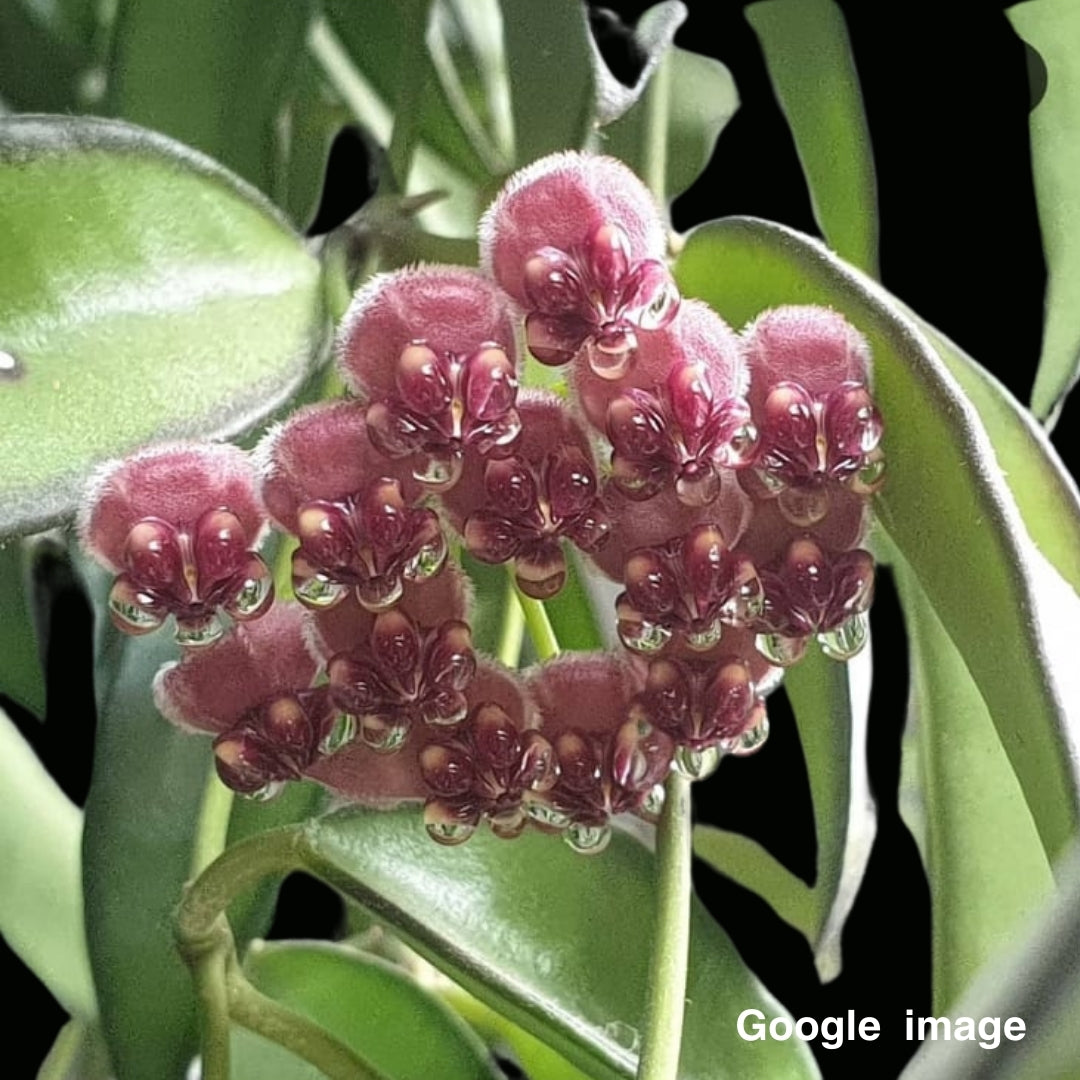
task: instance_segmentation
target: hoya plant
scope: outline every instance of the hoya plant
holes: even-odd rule
[[[1080,700],[1074,643],[1080,612],[1080,497],[1048,437],[1079,369],[1076,129],[1080,18],[1068,0],[1029,0],[1007,12],[1038,84],[1030,153],[1048,276],[1043,340],[1030,407],[895,294],[880,270],[875,162],[848,24],[833,0],[764,0],[745,9],[814,213],[806,228],[743,214],[677,227],[671,205],[726,153],[721,133],[740,105],[729,68],[674,41],[689,12],[676,0],[619,16],[572,0],[194,1],[189,4],[0,1],[0,850],[0,934],[69,1018],[36,1073],[43,1080],[591,1078],[821,1077],[863,1061],[868,1076],[1046,1078],[1079,1076]],[[902,987],[888,1016],[843,981],[868,941],[897,939],[925,889],[927,979],[882,970]],[[900,798],[870,784],[866,753],[884,683],[908,693]],[[734,790],[747,802],[782,806],[792,833],[810,837],[808,863],[713,811]],[[871,851],[898,853],[915,838],[892,900],[866,888]],[[734,912],[749,911],[775,943],[767,960]],[[320,924],[308,907],[331,895],[335,914]]]

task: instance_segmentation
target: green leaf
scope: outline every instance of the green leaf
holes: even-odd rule
[[[915,739],[926,824],[926,861],[931,893],[934,1015],[943,1015],[956,1004],[977,971],[1007,943],[1053,891],[1053,875],[1022,792],[985,703],[964,662],[909,569],[900,561],[893,564],[908,624],[913,674],[912,697]]]
[[[841,936],[863,878],[876,831],[876,811],[870,791],[866,763],[866,743],[871,675],[870,649],[846,664],[834,662],[815,649],[785,675],[784,685],[794,712],[810,782],[817,847],[817,871],[814,888],[818,914],[811,941],[819,974],[824,982],[837,976],[841,969]]]
[[[760,41],[772,84],[789,123],[808,184],[815,217],[832,247],[842,256],[872,275],[877,273],[878,224],[876,186],[870,138],[843,14],[833,0],[768,0],[748,6],[745,13]]]
[[[875,393],[888,427],[885,446],[892,468],[885,490],[875,499],[879,520],[910,565],[980,689],[1036,821],[1042,843],[1052,858],[1075,836],[1078,814],[1075,737],[1080,697],[1072,664],[1058,661],[1078,620],[1077,598],[1032,544],[979,417],[923,334],[884,290],[811,239],[775,223],[735,218],[704,226],[690,236],[676,269],[684,293],[705,299],[738,326],[772,304],[821,303],[842,310],[868,338],[875,358]],[[1002,648],[1015,662],[1003,663]]]
[[[244,971],[253,986],[267,996],[310,1018],[392,1080],[480,1080],[497,1076],[480,1039],[437,998],[428,993],[399,968],[341,945],[291,942],[253,945],[244,961]],[[245,1043],[241,1043],[234,1074],[237,1080],[291,1077],[261,1061],[258,1072],[245,1062]]]
[[[39,717],[43,717],[45,710],[45,682],[29,594],[28,553],[22,541],[12,540],[5,544],[0,543],[0,666],[0,692]]]
[[[594,77],[596,85],[596,122],[601,126],[610,124],[622,117],[642,96],[660,62],[671,48],[676,32],[686,19],[689,12],[682,0],[663,0],[644,12],[634,25],[630,35],[641,68],[634,86],[626,86],[610,70],[593,37],[591,37]]]
[[[267,415],[301,384],[329,338],[319,266],[267,202],[213,163],[162,137],[127,125],[86,118],[11,117],[0,122],[0,351],[15,358],[17,370],[0,372],[0,425],[5,437],[5,468],[0,476],[0,534],[44,528],[73,510],[92,467],[154,439],[213,437],[238,433]]]
[[[987,1049],[977,1041],[925,1041],[900,1080],[1071,1080],[1080,1079],[1080,853],[1075,849],[1060,873],[1060,891],[1043,906],[1040,915],[1019,946],[981,970],[976,983],[951,1012],[952,1016],[1001,1018],[1002,1026],[1009,1017],[1019,1017],[1026,1023],[1022,1041],[1013,1041],[1002,1036],[999,1047]]]
[[[298,228],[306,229],[315,217],[324,186],[328,156],[335,137],[350,122],[351,116],[338,97],[325,81],[310,56],[305,53],[299,57],[295,91],[279,117],[278,134],[279,149],[274,190],[275,201],[284,208]],[[361,185],[365,178],[359,177],[356,182]]]
[[[151,682],[161,664],[175,657],[176,646],[163,634],[128,639],[109,629],[98,670],[112,676],[99,682],[99,724],[83,842],[83,882],[90,954],[98,992],[102,1025],[117,1080],[182,1080],[196,1045],[195,1004],[189,973],[175,950],[171,917],[190,872],[195,828],[211,759],[209,742],[182,732],[157,714],[152,698]]]
[[[710,161],[719,135],[740,106],[736,86],[728,68],[715,59],[669,45],[640,99],[620,118],[600,129],[598,148],[625,161],[656,190],[662,185],[665,200],[670,202],[692,185]],[[668,6],[662,3],[642,17],[643,24],[651,13]]]
[[[1080,492],[1043,428],[1000,381],[941,333],[920,320],[920,327],[978,412],[990,436],[999,465],[1033,541],[1061,575],[1076,588],[1080,590]]]
[[[89,1019],[97,1012],[84,932],[79,847],[83,816],[56,785],[4,712],[0,709],[0,864],[5,868],[0,883],[0,935],[70,1014]]]
[[[166,134],[211,156],[266,192],[271,192],[275,168],[275,127],[280,109],[290,94],[298,54],[302,51],[313,8],[312,0],[192,0],[184,5],[183,19],[169,0],[120,0],[114,28],[105,108],[109,114]]]
[[[643,845],[619,832],[605,852],[594,858],[579,857],[555,837],[529,831],[512,842],[501,841],[485,830],[457,849],[433,845],[415,811],[383,813],[349,810],[310,823],[300,853],[310,868],[393,928],[410,945],[475,996],[539,1037],[591,1076],[604,1079],[633,1076],[636,1057],[633,1047],[645,1004],[648,959],[655,918],[654,861]],[[818,1075],[805,1045],[797,1042],[746,1043],[735,1035],[738,1012],[755,1006],[773,1016],[779,1009],[742,963],[726,935],[695,902],[681,1076],[685,1080],[764,1074],[775,1079]]]
[[[511,81],[511,102],[517,163],[522,166],[552,152],[582,147],[594,126],[595,96],[590,34],[585,6],[577,0],[501,0],[506,61]]]
[[[90,58],[87,40],[80,40],[82,28],[69,18],[63,4],[45,4],[31,0],[5,0],[0,6],[0,96],[16,111],[58,111],[72,110],[78,102],[80,77]]]
[[[1030,115],[1033,174],[1048,275],[1042,354],[1033,389],[1032,409],[1040,419],[1053,418],[1080,375],[1080,315],[1075,300],[1080,287],[1080,145],[1075,134],[1080,117],[1080,62],[1077,55],[1077,43],[1080,39],[1080,8],[1070,0],[1041,0],[1011,6],[1006,13],[1016,32],[1040,54],[1048,72],[1045,94]]]
[[[449,98],[427,48],[415,49],[407,37],[412,24],[402,17],[400,5],[380,3],[369,0],[324,0],[323,8],[326,19],[360,73],[389,108],[394,109],[407,80],[416,85],[415,112],[416,136],[473,183],[484,183],[501,163],[482,130],[474,126],[464,127]],[[370,118],[362,115],[358,118],[370,124]]]
[[[111,1072],[103,1039],[95,1024],[79,1019],[68,1020],[61,1029],[37,1075],[37,1080],[110,1080]]]
[[[780,917],[802,932],[814,950],[817,969],[823,982],[835,978],[841,971],[841,935],[865,872],[876,829],[876,816],[866,771],[866,734],[869,699],[869,652],[844,665],[830,660],[818,651],[810,651],[801,663],[786,672],[784,686],[794,711],[810,781],[817,846],[816,874],[813,887],[802,881],[753,839],[703,824],[694,829],[694,852],[720,871],[763,897]]]
[[[438,993],[485,1041],[490,1048],[500,1050],[504,1056],[508,1048],[525,1075],[540,1080],[591,1080],[588,1076],[543,1042],[494,1011],[448,980],[445,986],[438,988]]]

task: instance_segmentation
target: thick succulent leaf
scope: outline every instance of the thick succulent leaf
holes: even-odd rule
[[[445,1004],[420,987],[410,976],[386,962],[343,946],[321,943],[254,944],[244,961],[245,974],[256,989],[281,1004],[309,1017],[378,1069],[387,1080],[484,1080],[495,1080],[497,1074],[481,1041]],[[255,1070],[246,1059],[252,1042],[241,1041],[233,1072],[237,1080],[291,1077],[294,1073],[280,1070],[264,1057]],[[274,1048],[283,1059],[293,1057],[279,1048]]]
[[[211,758],[209,741],[184,734],[156,713],[150,684],[160,664],[175,657],[176,647],[164,633],[129,640],[110,628],[99,666],[99,725],[83,842],[83,880],[88,938],[104,1033],[117,1080],[181,1080],[196,1046],[195,1004],[190,977],[175,949],[171,916],[191,869],[193,838]]]
[[[78,102],[81,76],[91,57],[86,24],[77,9],[83,4],[43,4],[34,0],[6,0],[0,6],[0,95],[13,109],[21,111],[62,111],[73,109]]]
[[[1028,532],[1040,551],[1071,585],[1080,592],[1080,492],[1044,429],[996,378],[943,334],[920,320],[920,327],[978,412],[989,434],[1002,474],[1014,497]]]
[[[412,103],[417,136],[447,163],[476,184],[488,181],[491,169],[501,164],[481,129],[463,126],[427,48],[415,48],[410,36],[416,32],[404,9],[417,8],[416,4],[398,5],[362,0],[324,0],[323,9],[326,19],[358,71],[387,106],[394,109],[404,93],[415,94]],[[371,117],[359,116],[361,120],[371,124]]]
[[[986,1049],[977,1041],[925,1041],[900,1080],[1055,1080],[1078,1080],[1080,1073],[1080,850],[1075,850],[1060,873],[1061,889],[1045,906],[1021,945],[983,969],[971,990],[950,1013],[954,1017],[999,1017],[1003,1025],[1009,1017],[1019,1017],[1025,1021],[1025,1034],[1019,1042],[1002,1037],[996,1049]]]
[[[0,546],[0,693],[40,717],[45,714],[45,682],[30,600],[30,585],[27,562],[29,554],[20,540],[12,540]]]
[[[625,161],[669,202],[689,188],[708,164],[720,133],[739,107],[738,93],[729,70],[718,60],[672,46],[665,54],[640,100],[619,119],[602,128],[599,134],[598,148]]]
[[[875,359],[875,394],[887,423],[886,454],[892,465],[889,481],[875,503],[880,522],[913,570],[980,689],[1033,814],[1044,848],[1054,858],[1075,834],[1078,820],[1077,749],[1080,700],[1067,665],[1056,662],[1080,616],[1080,602],[1031,542],[979,416],[919,328],[880,287],[813,240],[783,226],[750,219],[731,219],[704,226],[690,236],[676,269],[685,294],[703,298],[737,326],[775,303],[820,303],[842,310],[869,339]]]
[[[869,133],[863,109],[860,89],[843,14],[834,0],[768,0],[748,6],[745,14],[759,38],[774,90],[788,120],[808,185],[815,216],[830,244],[840,255],[871,274],[876,274],[878,234],[876,185]]]
[[[171,0],[120,0],[114,27],[105,106],[109,114],[151,128],[203,151],[267,193],[272,190],[275,160],[276,125],[280,109],[289,95],[313,8],[312,0],[189,0],[180,19]]]
[[[557,838],[530,831],[511,843],[499,840],[485,830],[457,849],[440,848],[428,838],[416,811],[385,813],[348,810],[313,822],[306,830],[300,853],[313,871],[346,893],[401,935],[405,941],[474,995],[544,1040],[588,1074],[603,1079],[634,1075],[635,1045],[645,1005],[648,963],[655,917],[654,862],[646,848],[620,832],[604,853],[590,859],[575,854]],[[695,902],[681,1078],[765,1075],[776,1078],[818,1075],[804,1043],[745,1043],[734,1034],[737,1014],[755,1006],[770,1015],[782,1010],[748,972],[721,928]]]
[[[817,969],[824,982],[836,977],[842,968],[841,935],[865,872],[876,829],[876,814],[866,770],[866,733],[869,707],[870,653],[868,649],[846,665],[829,660],[819,650],[811,650],[801,663],[786,673],[784,686],[793,708],[809,776],[817,841],[816,877],[812,886],[800,880],[754,840],[710,826],[697,825],[694,835],[694,853],[768,901],[775,912],[803,933],[814,950]]]
[[[516,162],[521,166],[554,151],[582,148],[593,127],[596,107],[591,53],[592,45],[585,7],[579,0],[501,0],[506,63],[510,76]]]
[[[65,117],[11,117],[0,120],[0,349],[18,366],[0,371],[0,430],[4,431],[5,467],[0,476],[0,535],[42,528],[72,511],[92,467],[154,439],[221,436],[240,432],[268,414],[298,387],[324,349],[329,333],[318,263],[267,202],[212,162],[162,137],[112,121]]]
[[[943,1015],[954,1006],[983,964],[996,955],[1053,890],[1053,875],[1019,784],[1007,758],[982,695],[916,579],[900,559],[893,564],[908,624],[911,651],[914,730],[926,831],[925,855],[931,892],[934,1015]]]
[[[0,934],[70,1014],[86,1019],[95,1016],[96,1004],[84,931],[79,849],[83,815],[58,788],[7,716],[0,709],[0,864],[5,868],[0,883]]]
[[[683,0],[663,0],[642,14],[633,28],[631,36],[643,65],[634,86],[627,86],[614,76],[607,66],[595,41],[591,38],[596,95],[596,117],[598,125],[607,125],[617,120],[640,99],[659,63],[671,46],[678,28],[685,22],[688,12]]]
[[[812,939],[817,969],[823,981],[837,977],[841,968],[841,935],[862,882],[876,831],[876,811],[869,787],[866,760],[866,745],[871,675],[871,647],[846,664],[836,663],[816,649],[786,675],[784,684],[794,712],[809,777],[817,842],[817,874],[814,885],[820,917]]]
[[[1017,33],[1040,54],[1048,72],[1045,94],[1030,116],[1033,174],[1048,275],[1042,354],[1033,390],[1032,409],[1041,420],[1054,416],[1066,395],[1080,376],[1080,314],[1075,299],[1080,288],[1080,143],[1075,136],[1080,119],[1080,61],[1076,52],[1080,35],[1080,7],[1070,0],[1040,0],[1011,6],[1006,13]]]

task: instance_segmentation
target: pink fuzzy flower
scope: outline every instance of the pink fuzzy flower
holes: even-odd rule
[[[591,369],[604,378],[619,379],[631,365],[639,331],[657,330],[672,320],[680,302],[677,290],[662,259],[665,251],[664,230],[656,207],[641,181],[616,159],[579,153],[561,153],[543,159],[514,175],[481,220],[481,260],[498,282],[526,310],[526,337],[531,353],[544,364],[564,364],[583,351]]]
[[[661,544],[636,549],[628,555],[624,569],[625,592],[616,601],[619,638],[627,648],[643,653],[656,653],[666,648],[675,639],[693,651],[708,652],[721,640],[725,626],[747,626],[760,614],[764,591],[753,562],[742,552],[728,549],[718,526],[706,522]]]
[[[782,557],[763,567],[760,574],[765,599],[755,626],[759,629],[758,648],[771,663],[785,666],[796,662],[802,655],[811,636],[816,636],[826,654],[836,660],[846,660],[857,654],[865,645],[868,629],[867,611],[872,600],[874,580],[874,559],[866,550],[858,549],[831,554],[808,536],[792,541]]]
[[[657,789],[667,775],[674,750],[673,741],[632,709],[633,698],[641,686],[632,668],[620,658],[609,656],[574,656],[568,654],[535,670],[528,678],[527,689],[535,703],[542,734],[554,748],[559,770],[557,783],[545,794],[538,797],[530,814],[549,826],[566,828],[566,839],[575,849],[590,854],[604,849],[610,837],[610,816],[624,812],[655,813],[661,796]]]
[[[355,297],[338,336],[339,365],[346,385],[366,399],[368,434],[380,451],[393,458],[409,458],[414,478],[440,491],[457,482],[465,448],[485,456],[501,457],[509,453],[521,429],[516,410],[516,337],[509,299],[488,279],[473,270],[436,266],[420,266],[378,276]]]
[[[693,507],[711,503],[719,493],[722,470],[746,467],[754,458],[757,437],[745,396],[748,378],[738,336],[707,305],[688,300],[672,325],[641,340],[636,367],[617,384],[577,368],[575,383],[578,396],[591,423],[605,431],[613,447],[612,464],[613,481],[630,499],[647,500],[665,487],[673,485],[681,502]]]
[[[528,595],[541,600],[557,593],[566,579],[566,564],[561,542],[565,538],[587,553],[599,550],[607,541],[610,522],[600,494],[597,474],[588,437],[561,400],[552,395],[536,392],[522,395],[518,406],[524,424],[520,444],[510,457],[494,461],[470,460],[459,484],[442,498],[453,525],[462,532],[468,549],[477,559],[494,564],[513,561],[518,585]]]
[[[645,687],[635,702],[645,720],[671,737],[679,746],[697,754],[714,748],[741,756],[759,749],[767,737],[768,725],[763,696],[753,679],[751,664],[735,653],[717,662],[694,660],[654,659],[649,663]],[[691,761],[691,755],[681,755]]]
[[[464,719],[469,709],[465,693],[477,669],[468,623],[448,619],[426,628],[396,608],[375,615],[368,637],[349,650],[336,653],[328,662],[330,696],[336,707],[357,721],[361,739],[374,750],[384,753],[399,750],[417,723],[440,726],[453,725]]]
[[[831,493],[841,483],[862,496],[876,492],[884,481],[884,459],[879,446],[883,432],[882,420],[867,387],[870,375],[869,349],[863,337],[839,314],[821,307],[780,307],[762,315],[743,332],[752,376],[750,400],[761,438],[757,462],[758,496],[777,497],[781,510],[794,525],[811,526],[822,520],[828,512]]]
[[[186,646],[208,645],[223,634],[220,610],[241,621],[263,616],[274,600],[270,570],[255,552],[265,530],[265,514],[255,494],[253,476],[247,455],[232,445],[177,445],[149,448],[97,472],[79,520],[83,544],[98,561],[118,574],[110,594],[109,607],[113,622],[126,633],[141,634],[158,628],[170,614],[176,617],[176,640]]]
[[[538,730],[521,727],[521,723],[479,686],[473,692],[474,697],[483,698],[458,728],[434,734],[419,756],[424,782],[431,793],[425,808],[425,821],[429,834],[442,844],[456,844],[468,838],[482,819],[488,820],[495,835],[505,839],[515,838],[524,830],[536,797],[550,791],[557,778],[557,765],[552,745]],[[486,674],[489,684],[495,672]]]
[[[426,751],[430,745],[446,745],[468,731],[467,727],[442,728],[419,725],[413,732],[401,753],[378,753],[357,739],[332,757],[323,758],[312,766],[307,774],[351,801],[374,806],[390,806],[403,802],[426,802],[425,819],[429,834],[442,844],[460,843],[473,833],[481,815],[490,813],[492,806],[484,806],[476,816],[461,812],[463,806],[454,795],[447,795],[445,803],[432,789],[433,769],[439,766]],[[480,661],[465,693],[470,716],[489,708],[498,710],[519,731],[525,727],[525,704],[517,678],[490,662]],[[483,787],[490,779],[481,772],[474,773],[475,782]]]
[[[270,433],[257,450],[263,476],[262,493],[269,513],[282,528],[300,538],[300,546],[293,555],[293,583],[298,600],[316,610],[340,603],[352,590],[363,605],[376,612],[392,606],[401,594],[405,582],[427,580],[442,569],[447,549],[438,518],[430,509],[417,505],[422,490],[403,465],[385,459],[369,442],[362,409],[350,401],[310,406]]]
[[[326,690],[311,686],[321,666],[308,645],[309,617],[300,607],[280,604],[259,621],[239,626],[211,647],[186,654],[181,661],[161,668],[154,682],[154,695],[159,712],[180,726],[215,733],[214,751],[219,776],[226,785],[244,794],[266,798],[276,793],[284,781],[298,779],[320,755],[331,753],[349,734],[340,727]]]

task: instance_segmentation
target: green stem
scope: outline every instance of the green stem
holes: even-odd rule
[[[513,581],[508,579],[503,607],[503,615],[496,655],[499,661],[508,668],[516,668],[520,660],[525,626],[524,612],[517,598],[517,593]]]
[[[648,979],[649,997],[647,1004],[643,1046],[636,1080],[676,1080],[680,1053],[687,978],[690,926],[692,838],[690,779],[673,769],[665,784],[665,802],[657,830],[658,899],[656,931]]]
[[[653,74],[646,95],[645,140],[643,171],[643,178],[660,206],[665,206],[669,119],[671,86],[671,68],[669,60],[665,54],[660,60]]]
[[[243,975],[234,957],[230,964],[227,979],[229,1014],[238,1024],[286,1048],[292,1053],[313,1065],[330,1080],[388,1080],[384,1075],[331,1035],[319,1024],[271,999],[254,988]]]
[[[394,119],[387,159],[398,191],[404,192],[417,142],[417,124],[425,81],[425,66],[426,35],[432,0],[408,0],[397,7],[404,24],[402,28],[404,47],[402,51],[398,90],[394,108]]]
[[[515,585],[515,594],[523,612],[525,624],[539,659],[544,661],[560,655],[561,649],[543,603],[527,596]]]
[[[186,956],[191,969],[200,1015],[202,1075],[205,1080],[228,1080],[230,1071],[230,1047],[228,1006],[225,979],[225,959],[233,944],[226,919],[221,914],[200,944],[192,949]],[[212,764],[207,779],[194,838],[191,865],[191,877],[195,878],[225,850],[234,793],[221,783]]]
[[[199,878],[187,886],[177,913],[176,932],[182,952],[203,947],[214,937],[218,916],[225,912],[234,899],[250,890],[264,878],[305,868],[300,849],[303,832],[302,826],[288,826],[258,834],[230,847],[203,871]]]
[[[319,1068],[332,1080],[386,1080],[382,1074],[319,1025],[262,995],[248,983],[240,969],[225,912],[232,902],[267,877],[307,868],[303,853],[303,826],[291,826],[259,834],[224,851],[186,889],[175,919],[179,950],[191,969],[203,1017],[203,1080],[229,1080],[229,1020],[272,1040]]]
[[[298,868],[300,861],[296,853],[297,829],[264,833],[228,849],[206,867],[198,878],[187,885],[177,913],[176,932],[178,949],[191,971],[199,1006],[203,1080],[228,1080],[230,1071],[229,996],[226,980],[226,967],[234,949],[233,939],[224,913],[232,900],[270,874]],[[208,853],[209,845],[196,842],[197,860]]]
[[[214,933],[203,941],[200,946],[187,952],[185,956],[192,973],[200,1019],[201,1080],[230,1080],[230,1021],[226,975],[227,959],[233,949],[233,939],[224,915],[220,915],[214,924]]]
[[[191,865],[191,877],[196,877],[225,850],[229,824],[233,801],[233,792],[223,784],[217,776],[216,768],[212,763],[207,780],[195,833]]]

